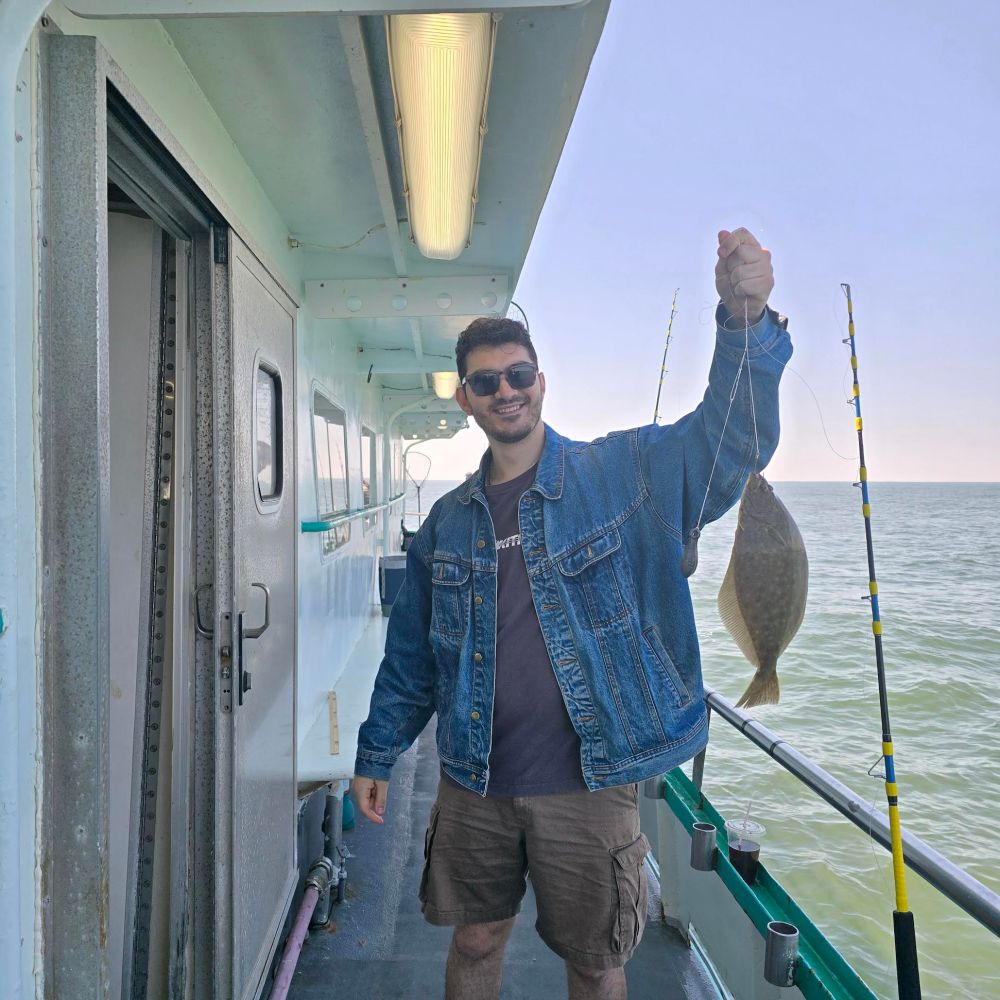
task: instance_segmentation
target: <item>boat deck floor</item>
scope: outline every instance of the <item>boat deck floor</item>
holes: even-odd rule
[[[452,929],[432,926],[423,920],[417,893],[423,859],[424,833],[437,787],[439,773],[433,722],[394,768],[384,825],[379,827],[359,816],[354,829],[344,834],[351,855],[345,903],[334,906],[329,924],[309,934],[300,958],[289,996],[293,1000],[349,1000],[443,996],[445,965]],[[626,969],[630,1000],[697,998],[703,1000],[719,996],[699,958],[676,933],[659,919],[659,895],[651,881],[651,916],[639,948]],[[502,1000],[528,1000],[566,996],[565,964],[540,940],[534,928],[535,906],[530,884],[504,959]]]

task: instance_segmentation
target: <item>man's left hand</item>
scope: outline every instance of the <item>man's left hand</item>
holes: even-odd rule
[[[717,290],[730,320],[754,324],[761,318],[774,282],[770,251],[762,247],[755,237],[744,227],[731,232],[724,230],[718,233],[719,246],[718,251],[719,260],[715,270]]]

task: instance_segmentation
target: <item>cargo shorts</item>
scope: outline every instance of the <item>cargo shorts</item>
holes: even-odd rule
[[[639,943],[645,925],[648,889],[644,861],[650,845],[639,829],[638,785],[631,784],[599,790],[525,797],[481,796],[442,778],[425,837],[424,863],[419,893],[424,917],[430,923],[443,926],[476,924],[510,919],[519,912],[529,876],[537,903],[536,929],[545,944],[565,961],[577,966],[604,970],[625,965]]]

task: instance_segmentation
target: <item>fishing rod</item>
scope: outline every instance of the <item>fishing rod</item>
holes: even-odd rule
[[[653,423],[654,425],[658,423],[659,415],[659,406],[663,382],[666,371],[666,363],[667,353],[671,342],[672,326],[673,320],[676,313],[676,304],[679,288],[674,291],[670,317],[668,324],[667,336],[661,364],[661,369],[654,412]]]
[[[862,510],[865,524],[872,623],[876,660],[882,731],[882,752],[885,765],[885,786],[887,798],[896,905],[893,914],[893,923],[899,1000],[920,1000],[921,993],[913,916],[908,907],[902,840],[898,808],[898,790],[896,780],[884,664],[881,621],[878,600],[878,590],[875,572],[871,522],[871,508],[868,490],[868,475],[865,461],[852,299],[850,285],[842,282],[841,286],[847,298],[849,336],[842,342],[850,345],[853,376],[853,399],[859,450],[859,483],[862,493]]]

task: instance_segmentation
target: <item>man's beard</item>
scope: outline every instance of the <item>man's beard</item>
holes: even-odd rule
[[[491,440],[504,444],[514,444],[523,440],[533,432],[540,419],[542,402],[542,397],[534,401],[527,400],[527,409],[530,420],[525,426],[513,428],[509,430],[499,429],[490,421],[491,413],[481,414],[474,411],[473,415],[476,422]]]

